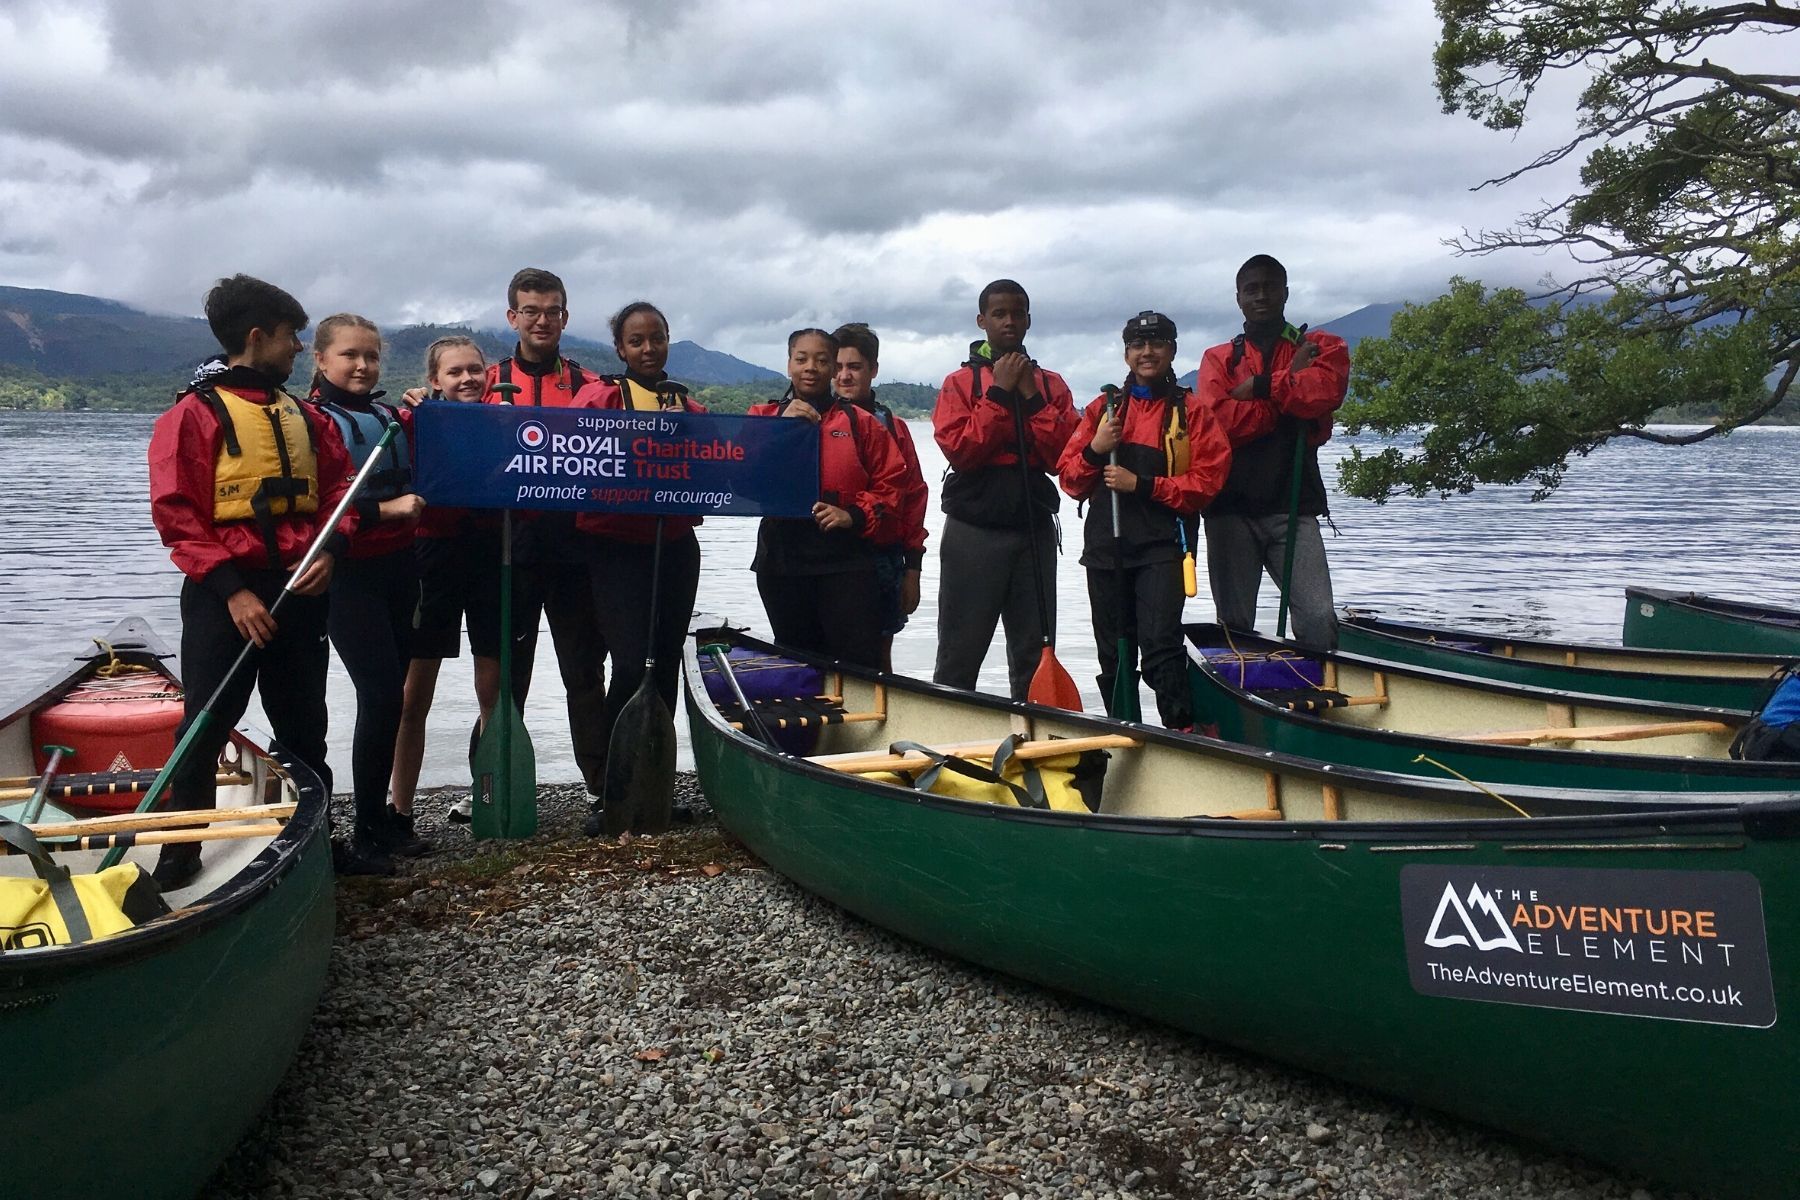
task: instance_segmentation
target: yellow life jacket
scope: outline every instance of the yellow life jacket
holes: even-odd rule
[[[319,505],[319,471],[311,427],[295,399],[281,392],[270,404],[259,404],[223,388],[196,391],[220,420],[222,440],[215,462],[213,516],[216,521],[254,520],[259,524],[273,567],[281,567],[275,536],[275,518],[317,512]]]
[[[688,392],[685,386],[673,381],[665,381],[656,388],[649,388],[627,375],[603,377],[619,388],[624,399],[624,408],[634,411],[656,411],[662,409],[684,409]]]

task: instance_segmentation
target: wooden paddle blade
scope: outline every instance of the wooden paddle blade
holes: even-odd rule
[[[1070,675],[1055,657],[1051,646],[1044,646],[1037,670],[1030,682],[1027,699],[1031,703],[1078,712],[1084,711],[1079,689]]]
[[[676,733],[674,719],[649,672],[620,713],[610,741],[603,794],[605,830],[610,837],[626,832],[655,835],[667,831],[671,823],[676,767]]]
[[[526,838],[537,832],[535,760],[529,735],[515,705],[498,705],[476,745],[471,761],[473,775],[471,817],[471,833],[480,838]]]

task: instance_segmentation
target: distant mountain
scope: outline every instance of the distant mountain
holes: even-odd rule
[[[1405,306],[1404,302],[1370,304],[1314,327],[1343,337],[1353,353],[1358,343],[1365,337],[1384,337],[1388,334],[1391,320]],[[1198,369],[1180,377],[1178,381],[1182,386],[1191,387],[1197,383]]]
[[[85,379],[153,374],[176,377],[218,350],[205,321],[199,318],[150,314],[104,298],[42,290],[0,286],[0,367],[13,367],[49,379]],[[491,359],[510,353],[516,342],[511,332],[433,325],[414,325],[384,329],[387,346],[384,382],[390,389],[422,379],[424,354],[431,341],[448,334],[471,335]],[[784,379],[781,374],[686,340],[672,344],[668,369],[673,377],[695,386],[763,383]],[[620,366],[611,344],[571,336],[564,339],[566,353],[599,374],[616,371]],[[311,362],[305,355],[295,369],[296,381],[310,376]],[[181,381],[162,380],[168,387]]]

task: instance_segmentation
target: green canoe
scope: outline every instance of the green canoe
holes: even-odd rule
[[[1623,639],[1627,646],[1676,650],[1800,656],[1800,610],[1752,604],[1689,593],[1680,593],[1647,588],[1627,587]]]
[[[1609,699],[1493,681],[1346,654],[1300,651],[1290,644],[1208,625],[1189,625],[1190,675],[1197,719],[1223,738],[1335,763],[1442,778],[1464,776],[1490,783],[1661,792],[1800,792],[1800,763],[1742,762],[1728,758],[1729,743],[1747,719],[1741,711]],[[1280,669],[1270,681],[1274,690],[1237,687],[1208,656],[1240,653]]]
[[[315,774],[261,737],[240,729],[221,768],[220,809],[285,802],[297,806],[278,834],[206,843],[201,876],[165,898],[175,912],[114,936],[77,945],[0,951],[0,1042],[6,1049],[6,1101],[0,1125],[16,1135],[0,1171],[0,1194],[38,1199],[106,1196],[190,1200],[263,1108],[294,1057],[324,984],[335,917],[325,797]],[[167,674],[165,650],[141,621],[126,621],[104,639],[117,656],[81,654],[73,667],[0,720],[0,774],[8,784],[32,783],[33,719],[106,665],[120,663]],[[58,859],[80,871],[97,867],[102,850],[59,852]],[[31,875],[27,859],[0,856],[0,874]],[[78,755],[68,769],[88,788],[100,777]],[[141,845],[126,856],[149,869],[158,850]],[[62,799],[57,807],[79,812],[80,799]]]
[[[1348,608],[1341,622],[1339,648],[1348,653],[1510,683],[1626,699],[1733,709],[1753,713],[1766,701],[1778,673],[1794,660],[1766,655],[1711,654],[1674,650],[1651,650],[1525,638],[1494,631],[1449,628],[1389,620]]]
[[[843,668],[826,678],[840,716],[804,758],[768,747],[734,727],[735,708],[710,699],[692,645],[687,652],[687,701],[699,779],[725,825],[776,871],[865,919],[969,961],[1714,1196],[1791,1195],[1800,1143],[1800,1096],[1791,1085],[1800,1044],[1776,1018],[1800,999],[1800,804],[1775,800],[1684,806],[1565,794],[1556,816],[1495,816],[1465,789],[1307,763],[1156,730]],[[1030,740],[1113,739],[1097,813],[1052,811],[950,799],[870,778],[894,741],[989,743],[1016,732]]]

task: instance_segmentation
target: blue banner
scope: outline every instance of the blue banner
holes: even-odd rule
[[[668,411],[525,407],[440,401],[424,403],[415,411],[415,489],[429,504],[473,508],[590,511],[674,515],[807,517],[820,496],[818,427],[806,421]]]

